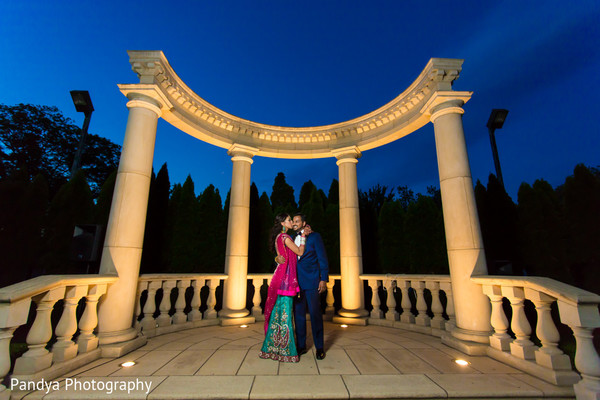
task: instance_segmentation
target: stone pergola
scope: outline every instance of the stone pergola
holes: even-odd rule
[[[128,99],[129,114],[102,258],[100,274],[118,274],[119,280],[109,288],[99,305],[99,340],[102,345],[132,341],[137,335],[132,323],[143,241],[157,122],[160,117],[190,135],[226,150],[231,157],[233,167],[225,266],[224,271],[228,276],[223,291],[223,307],[218,316],[224,321],[237,322],[247,320],[246,298],[251,167],[254,156],[297,159],[334,157],[339,168],[340,230],[340,255],[342,294],[342,308],[338,315],[348,319],[359,319],[367,316],[361,280],[362,263],[357,180],[357,164],[362,152],[381,146],[408,135],[431,121],[434,126],[449,263],[457,326],[451,333],[457,341],[489,343],[490,327],[489,300],[470,278],[487,272],[462,124],[463,104],[469,100],[472,92],[452,91],[452,84],[459,76],[463,60],[432,58],[416,80],[400,95],[379,109],[352,120],[325,126],[297,128],[266,125],[239,118],[215,107],[196,94],[178,77],[161,51],[129,51],[130,62],[139,79],[139,83],[119,85],[120,90]]]

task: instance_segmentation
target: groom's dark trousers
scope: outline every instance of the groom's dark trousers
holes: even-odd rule
[[[295,316],[297,343],[298,348],[306,348],[306,314],[307,308],[310,315],[313,339],[316,349],[324,349],[323,321],[318,287],[320,281],[328,281],[328,262],[323,242],[321,236],[317,233],[313,231],[306,239],[306,243],[304,253],[298,261],[297,268],[298,280],[300,288],[299,298],[296,299],[294,312]]]

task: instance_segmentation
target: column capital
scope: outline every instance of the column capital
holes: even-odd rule
[[[128,109],[129,108],[139,107],[148,109],[155,112],[160,117],[163,111],[170,110],[174,106],[156,84],[119,84],[118,86],[122,93],[130,100],[127,104]]]
[[[340,164],[348,162],[353,163],[357,163],[359,158],[363,155],[357,146],[350,146],[348,147],[340,148],[336,149],[332,149],[331,152],[338,160],[336,163],[339,167]]]
[[[251,164],[253,163],[252,157],[257,154],[260,150],[256,148],[235,143],[234,143],[226,153],[232,157],[232,161],[245,161]]]
[[[436,91],[421,109],[421,113],[430,116],[430,120],[433,122],[440,116],[453,113],[458,114],[463,114],[464,112],[462,106],[470,99],[473,92],[461,91]]]

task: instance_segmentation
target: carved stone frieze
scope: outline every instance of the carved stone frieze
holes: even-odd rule
[[[162,110],[162,118],[189,134],[205,141],[224,148],[229,148],[235,143],[260,148],[261,156],[285,158],[309,158],[332,157],[335,149],[355,146],[362,151],[377,147],[403,137],[429,122],[430,114],[424,111],[431,97],[438,91],[450,92],[452,84],[459,76],[463,60],[432,58],[418,77],[405,91],[387,104],[363,116],[347,121],[329,125],[312,127],[282,127],[258,123],[234,116],[212,105],[192,91],[177,75],[161,51],[129,51],[130,62],[140,81],[139,85],[147,89],[150,84],[167,99]],[[119,85],[127,90],[127,95],[136,89],[137,84]]]

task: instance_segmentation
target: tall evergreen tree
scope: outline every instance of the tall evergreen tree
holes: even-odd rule
[[[442,213],[431,196],[419,195],[416,201],[409,206],[407,212],[405,226],[407,238],[407,243],[409,247],[410,273],[423,273],[448,274],[448,264]]]
[[[600,285],[597,278],[597,272],[600,268],[600,179],[589,169],[582,164],[575,166],[574,174],[566,179],[564,187],[564,198],[569,236],[568,244],[570,269],[578,286],[587,289],[596,293],[600,293]]]
[[[270,197],[275,216],[276,215],[282,212],[292,213],[297,210],[297,206],[294,195],[294,189],[286,183],[285,176],[282,172],[279,172],[276,177],[272,189],[272,193]]]
[[[521,251],[522,267],[527,275],[547,276],[565,282],[569,282],[568,269],[564,267],[566,262],[565,253],[564,222],[563,211],[555,192],[549,183],[543,180],[536,180],[533,187],[525,183],[521,185],[518,194],[518,237]]]
[[[511,264],[514,268],[518,264],[516,235],[517,225],[517,208],[495,175],[490,174],[487,189],[483,189],[479,181],[475,188],[475,193],[487,262],[489,274],[497,274],[501,272],[500,268],[507,264]]]
[[[85,270],[83,266],[70,261],[70,250],[76,224],[90,224],[93,220],[94,205],[92,198],[92,193],[85,179],[83,171],[79,170],[71,180],[62,186],[52,200],[48,212],[48,220],[45,235],[48,251],[43,257],[43,264],[45,268],[45,274],[81,273]]]
[[[398,196],[400,203],[404,210],[407,210],[408,206],[412,203],[416,201],[415,195],[413,191],[406,186],[398,186],[396,190],[397,190]]]
[[[197,272],[197,266],[200,260],[201,255],[199,251],[198,244],[200,240],[199,217],[199,206],[194,191],[194,184],[191,177],[188,176],[183,186],[177,185],[175,187],[169,203],[169,247],[167,268],[169,272]]]
[[[314,191],[318,190],[311,180],[309,180],[302,185],[300,192],[298,206],[299,210],[303,212],[304,214],[304,209],[305,205],[309,202],[313,191]]]
[[[409,254],[404,226],[406,213],[400,200],[386,201],[383,205],[380,211],[378,223],[379,251],[382,273],[408,273],[410,269]]]
[[[2,263],[2,274],[0,274],[0,287],[16,283],[41,274],[41,258],[44,248],[44,244],[42,235],[44,226],[45,213],[48,205],[48,188],[44,177],[38,174],[30,184],[25,173],[18,173],[0,182],[0,250],[3,254]]]
[[[107,178],[105,182],[102,185],[98,196],[96,200],[96,205],[94,215],[94,223],[99,224],[106,228],[108,223],[116,181],[118,171],[116,168]]]
[[[143,248],[141,265],[140,269],[142,273],[158,273],[164,271],[166,267],[162,262],[165,258],[165,253],[167,248],[166,239],[166,235],[170,189],[170,183],[167,164],[164,163],[156,176],[153,173],[150,187]]]
[[[260,198],[256,184],[253,182],[250,189],[250,205],[249,228],[248,253],[248,272],[260,272],[260,255],[261,251],[260,247],[265,244],[260,242],[261,224],[261,218],[259,209]]]
[[[339,204],[339,182],[335,179],[333,179],[328,192],[327,203],[330,204]]]
[[[306,216],[306,218],[312,229],[317,232],[321,232],[325,226],[325,211],[323,205],[322,198],[317,189],[313,186],[308,201],[304,205],[302,211]]]
[[[199,198],[198,204],[199,208],[198,228],[200,233],[197,247],[199,254],[199,259],[198,266],[193,270],[196,272],[221,272],[224,270],[225,256],[225,244],[226,240],[225,233],[226,231],[221,199],[218,189],[211,184],[204,191]]]
[[[260,272],[272,272],[274,264],[273,257],[269,250],[269,244],[271,229],[274,223],[274,216],[267,192],[263,192],[259,200],[258,213],[258,223],[260,224],[260,228],[258,248],[260,249],[259,256],[259,265],[257,269]]]

